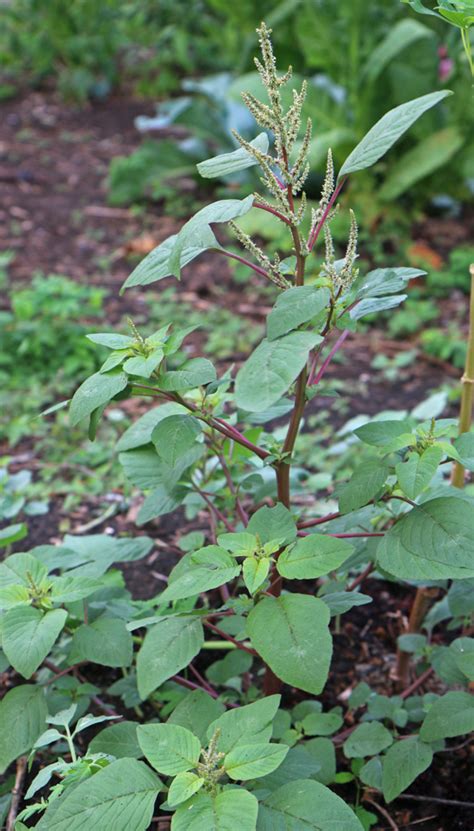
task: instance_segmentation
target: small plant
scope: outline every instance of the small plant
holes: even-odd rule
[[[91,439],[108,403],[137,395],[157,403],[124,433],[116,446],[127,478],[146,494],[137,519],[141,526],[182,507],[189,518],[205,510],[209,525],[180,539],[182,554],[162,591],[148,601],[133,601],[113,563],[145,557],[152,540],[66,537],[61,547],[48,546],[11,556],[0,567],[3,650],[17,672],[31,682],[11,690],[0,705],[0,724],[21,718],[21,729],[0,746],[3,767],[38,745],[48,710],[65,710],[43,691],[88,661],[124,672],[107,690],[135,713],[135,718],[101,730],[81,757],[77,783],[39,804],[46,809],[35,828],[75,831],[87,824],[108,831],[145,831],[161,808],[173,831],[286,827],[359,831],[375,823],[379,792],[390,804],[427,768],[446,740],[467,733],[474,725],[474,704],[467,690],[472,676],[472,637],[457,638],[443,664],[428,639],[403,641],[400,648],[413,650],[418,674],[410,684],[396,679],[396,695],[378,695],[366,684],[356,685],[346,706],[324,710],[320,697],[330,673],[334,630],[344,613],[373,600],[359,588],[370,575],[443,592],[454,629],[473,612],[466,588],[474,579],[472,497],[450,487],[442,473],[453,459],[474,470],[474,435],[466,431],[457,439],[457,422],[420,411],[360,422],[344,440],[359,444],[358,463],[349,481],[338,481],[333,492],[301,509],[293,497],[301,480],[316,474],[294,463],[307,404],[325,395],[329,364],[363,316],[397,307],[405,298],[404,287],[420,270],[400,267],[358,273],[356,218],[350,213],[345,257],[336,260],[330,224],[347,177],[376,163],[420,116],[447,96],[446,91],[424,95],[385,114],[349,155],[336,178],[330,151],[320,201],[309,215],[305,193],[312,124],[301,119],[306,87],[293,91],[288,109],[280,96],[292,73],[278,74],[267,26],[259,28],[262,59],[255,62],[266,92],[265,101],[244,93],[244,100],[263,130],[252,143],[236,134],[239,150],[201,163],[200,174],[212,178],[257,165],[265,192],[208,204],[137,266],[123,287],[142,286],[175,275],[205,250],[238,261],[271,286],[275,301],[266,321],[266,336],[235,374],[232,367],[220,376],[206,357],[187,358],[182,347],[192,328],[166,323],[146,338],[130,320],[130,333],[93,333],[88,340],[110,349],[108,360],[76,390],[69,411],[72,426],[87,420]],[[290,236],[293,252],[283,259],[262,249],[237,223],[252,210],[271,214]],[[464,688],[442,694],[414,695],[429,674],[453,661],[457,666],[454,683]],[[69,760],[52,763],[63,787],[79,760],[67,719],[61,717]],[[222,247],[210,226],[226,222],[242,247],[239,254]],[[328,787],[333,783],[353,783],[352,795],[345,802]],[[195,664],[207,648],[227,655],[218,661]],[[336,771],[335,746],[342,745],[347,770]],[[93,693],[90,698],[109,716],[111,708]],[[75,694],[80,677],[70,678]]]

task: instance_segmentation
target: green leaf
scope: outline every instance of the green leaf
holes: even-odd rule
[[[353,320],[358,320],[365,316],[396,307],[402,303],[407,298],[407,294],[397,294],[399,295],[383,296],[372,298],[366,298],[357,303],[350,311],[350,318]]]
[[[215,545],[207,546],[188,556],[186,560],[186,571],[181,566],[177,571],[178,576],[174,577],[172,572],[168,586],[160,596],[160,602],[169,602],[193,596],[224,584],[240,574],[240,567],[235,560],[226,550]]]
[[[228,710],[209,725],[207,732],[208,740],[212,738],[216,730],[220,730],[217,746],[219,752],[228,753],[239,745],[259,744],[269,741],[272,734],[272,724],[280,703],[281,695],[271,695],[251,704]]]
[[[10,586],[21,585],[30,588],[32,579],[37,586],[48,576],[48,568],[41,561],[31,554],[21,552],[7,557],[0,565],[0,587],[3,588]]]
[[[284,549],[277,562],[277,567],[280,574],[287,579],[313,579],[325,575],[341,566],[351,555],[354,547],[346,541],[316,533],[297,540],[294,546]]]
[[[88,661],[110,667],[126,667],[131,664],[133,656],[133,643],[131,634],[126,628],[125,622],[116,618],[106,617],[101,617],[90,624],[81,626],[73,633],[72,648],[75,659]]]
[[[275,305],[267,318],[267,332],[268,340],[272,341],[308,322],[319,313],[328,305],[330,294],[327,288],[316,288],[312,286],[300,286],[290,288],[279,294]]]
[[[383,794],[386,802],[390,802],[406,790],[417,777],[430,766],[433,758],[433,750],[429,745],[421,741],[415,736],[395,743],[388,749],[383,762],[382,784]]]
[[[329,608],[331,616],[340,615],[350,610],[351,608],[371,603],[373,598],[358,591],[343,591],[341,592],[329,592],[320,597]]]
[[[100,372],[92,375],[81,385],[75,393],[71,401],[69,413],[69,418],[71,425],[75,425],[88,416],[97,408],[108,403],[112,398],[125,389],[128,383],[128,376],[123,372],[100,373]]]
[[[51,599],[54,603],[68,603],[83,599],[89,596],[102,587],[102,583],[98,580],[86,577],[76,577],[66,574],[62,576],[52,578]]]
[[[460,637],[451,643],[450,648],[449,648],[453,655],[457,667],[470,681],[474,681],[474,638],[464,637]]]
[[[258,809],[258,802],[254,795],[243,789],[229,788],[213,796],[200,792],[187,803],[177,809],[172,822],[172,831],[216,831],[255,831]]]
[[[205,783],[205,780],[192,772],[182,772],[177,775],[170,786],[167,798],[168,805],[173,808],[187,800],[200,790]]]
[[[137,736],[139,744],[145,756],[152,766],[158,771],[169,776],[174,776],[179,773],[191,770],[196,767],[200,757],[201,747],[199,740],[187,729],[177,725],[167,723],[162,724],[138,725]]]
[[[206,676],[214,685],[225,685],[233,679],[239,678],[244,673],[250,671],[253,661],[253,656],[237,648],[233,650],[229,650],[223,659],[216,661],[206,669]]]
[[[88,750],[88,754],[102,753],[113,756],[117,758],[140,758],[143,754],[137,739],[137,723],[129,721],[122,721],[106,728],[96,735],[89,745]]]
[[[144,831],[149,828],[157,795],[162,787],[161,780],[142,762],[128,758],[115,761],[75,787],[67,790],[60,798],[53,801],[36,827],[39,831],[82,831],[86,828],[109,829],[116,831]]]
[[[375,721],[360,724],[346,740],[343,746],[344,752],[347,758],[361,758],[376,755],[390,746],[393,742],[393,735],[381,724]]]
[[[436,132],[419,142],[414,148],[402,155],[391,171],[390,175],[383,184],[378,194],[382,201],[389,202],[396,199],[411,188],[419,181],[444,165],[458,153],[465,140],[456,127],[449,127]]]
[[[431,742],[446,738],[467,734],[474,730],[474,697],[469,693],[462,691],[451,691],[433,702],[424,720],[420,730],[420,739]]]
[[[189,411],[182,405],[171,402],[150,409],[125,431],[119,440],[115,448],[119,452],[131,450],[150,443],[152,434],[156,426],[163,420],[171,415],[180,414],[185,414]]]
[[[242,146],[233,152],[222,154],[197,164],[198,171],[203,178],[219,178],[248,168],[258,164],[257,160]],[[267,133],[263,132],[249,143],[262,153],[267,153],[269,145]]]
[[[408,18],[398,21],[391,29],[369,56],[365,66],[363,72],[369,82],[373,82],[381,73],[393,58],[406,49],[412,44],[423,38],[434,36],[434,32],[426,26],[417,21]]]
[[[259,537],[261,543],[266,543],[275,540],[279,540],[283,544],[292,542],[295,538],[297,532],[296,525],[289,510],[279,502],[272,508],[265,506],[256,511],[252,516],[247,527],[247,531],[252,534]]]
[[[114,333],[93,333],[86,336],[88,340],[113,350],[127,350],[135,343],[135,339],[132,337]]]
[[[428,486],[437,470],[443,456],[443,450],[436,444],[425,449],[421,455],[416,452],[409,455],[407,460],[396,465],[396,471],[399,484],[405,495],[412,499],[414,499]]]
[[[13,667],[25,678],[30,678],[47,656],[64,626],[67,619],[67,611],[60,609],[52,610],[45,613],[32,606],[17,606],[7,611],[3,617],[2,624],[2,646],[5,654]]]
[[[338,796],[326,787],[318,782],[302,779],[284,785],[276,791],[265,796],[260,801],[257,827],[257,831],[274,831],[286,829],[290,831],[363,831],[361,824],[347,804]]]
[[[237,780],[247,780],[262,777],[276,770],[283,761],[289,750],[288,746],[275,744],[255,744],[239,745],[226,755],[223,762],[223,766],[230,779]]]
[[[411,434],[412,428],[409,422],[402,420],[383,420],[378,421],[373,421],[363,425],[355,430],[354,434],[365,443],[373,446],[382,447],[389,445],[395,440]]]
[[[271,562],[269,558],[260,558],[248,557],[243,562],[242,572],[245,585],[250,594],[254,594],[262,585],[268,576]]]
[[[357,289],[357,299],[368,297],[372,298],[381,296],[384,297],[391,294],[396,293],[405,288],[409,280],[426,275],[426,272],[421,270],[407,267],[396,267],[394,268],[381,268],[373,270],[356,282],[355,286]]]
[[[311,349],[323,339],[316,333],[295,331],[276,340],[264,339],[251,355],[238,372],[235,385],[236,403],[240,408],[249,412],[262,412],[272,405],[286,392],[305,366]]]
[[[215,202],[203,208],[188,221],[182,228],[176,238],[169,258],[168,267],[171,273],[178,278],[180,277],[183,253],[191,248],[204,250],[205,248],[214,247],[214,236],[209,226],[213,223],[225,223],[247,213],[253,206],[254,198],[251,193],[246,199],[238,200],[232,199]]]
[[[305,742],[304,748],[314,762],[319,764],[319,770],[314,773],[312,777],[324,785],[328,785],[334,781],[336,774],[336,759],[335,748],[332,740],[325,737],[319,737]]]
[[[219,535],[217,539],[218,543],[229,551],[237,555],[249,555],[255,552],[258,547],[258,544],[255,535],[247,532],[235,532],[233,533],[227,533]]]
[[[0,774],[4,772],[11,762],[31,750],[35,742],[44,729],[47,711],[43,688],[33,685],[20,685],[7,692],[0,703]]]
[[[144,699],[162,684],[186,666],[199,652],[204,641],[203,627],[200,621],[190,617],[176,617],[163,620],[148,630],[137,658],[137,678],[140,697]]]
[[[173,235],[166,239],[146,256],[133,271],[122,286],[121,294],[128,288],[139,285],[147,285],[173,275],[169,265],[169,260],[176,243],[177,235]],[[180,267],[182,268],[210,247],[219,248],[219,244],[209,228],[208,236],[200,243],[187,245],[182,250],[180,256]]]
[[[147,497],[139,511],[137,518],[137,525],[142,525],[158,517],[172,512],[181,505],[187,493],[186,489],[177,487],[170,490],[165,486],[161,485],[153,490]]]
[[[289,594],[274,598],[266,597],[253,608],[248,617],[247,630],[254,647],[276,675],[284,682],[310,693],[319,694],[322,690],[327,679],[332,651],[332,640],[328,629],[329,611],[326,605],[319,599],[307,595],[297,594]]]
[[[25,523],[16,523],[7,526],[0,530],[0,547],[6,547],[22,539],[27,535],[28,531],[27,527]]]
[[[339,508],[342,513],[348,513],[357,509],[365,505],[377,496],[381,491],[385,483],[390,471],[390,467],[379,459],[372,459],[364,462],[356,468],[349,482],[343,486],[339,494]]]
[[[430,580],[474,577],[474,567],[472,556],[474,541],[474,524],[472,520],[472,502],[463,498],[449,497],[440,497],[428,501],[414,508],[387,532],[377,548],[377,562],[389,573],[404,580]]]
[[[461,434],[453,443],[455,448],[459,455],[462,466],[470,471],[474,471],[474,432],[466,433]]]
[[[144,378],[149,378],[155,370],[161,363],[164,357],[164,352],[162,348],[157,348],[147,357],[140,355],[128,358],[123,365],[123,369],[127,374]]]
[[[179,392],[195,388],[212,382],[216,380],[216,373],[215,369],[210,361],[204,358],[196,358],[189,360],[182,365],[179,370],[175,370],[166,372],[160,376],[157,383],[162,390],[170,392]]]
[[[343,721],[342,716],[336,712],[331,712],[327,713],[310,713],[302,720],[302,725],[305,735],[310,736],[326,736],[334,733],[341,728]]]
[[[225,711],[225,706],[221,702],[214,699],[208,694],[201,690],[194,690],[187,695],[180,701],[168,719],[168,723],[179,725],[188,729],[198,738],[202,745],[206,745],[207,731],[209,725],[222,715]]]
[[[200,421],[191,415],[172,415],[160,421],[153,431],[151,438],[160,456],[168,464],[173,468],[176,463],[194,444],[197,437],[201,434],[202,430]]]
[[[402,104],[389,111],[374,125],[351,153],[345,161],[339,173],[339,178],[371,166],[383,156],[392,146],[411,126],[423,113],[452,93],[448,90],[443,90],[425,95]]]

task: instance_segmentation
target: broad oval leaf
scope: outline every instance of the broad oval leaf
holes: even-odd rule
[[[216,831],[255,831],[258,809],[258,803],[256,797],[248,791],[241,788],[227,788],[215,795],[205,794],[201,791],[187,803],[177,809],[173,817],[171,827],[171,831]]]
[[[170,786],[167,799],[168,803],[172,808],[186,801],[201,789],[205,783],[205,780],[192,772],[182,772],[175,777]]]
[[[346,740],[343,746],[344,752],[347,758],[361,758],[376,755],[388,747],[393,743],[393,735],[380,723],[375,721],[360,724]]]
[[[297,594],[289,594],[274,598],[266,597],[253,608],[248,617],[247,630],[254,647],[276,675],[284,682],[310,693],[319,694],[322,690],[327,679],[332,652],[332,641],[328,626],[330,616],[328,608],[322,600],[307,595]]]
[[[51,610],[45,613],[32,606],[16,606],[5,613],[2,620],[2,646],[5,654],[13,667],[26,679],[30,678],[47,656],[64,626],[67,619],[67,612],[62,609]]]
[[[279,294],[275,305],[267,318],[267,334],[270,341],[282,336],[309,321],[323,310],[329,303],[330,294],[327,288],[316,288],[312,286],[299,286],[290,288]]]
[[[243,744],[235,748],[226,755],[223,765],[228,776],[234,780],[247,780],[262,777],[276,770],[283,761],[289,750],[289,746],[274,744],[254,744],[247,745]]]
[[[428,447],[420,454],[415,452],[410,455],[407,460],[396,465],[396,471],[399,484],[405,495],[414,500],[430,483],[443,457],[443,451],[437,444]]]
[[[110,667],[127,667],[132,663],[133,653],[133,643],[131,634],[126,628],[125,622],[117,618],[107,617],[101,617],[89,624],[80,626],[74,633],[72,643],[72,650],[75,660],[84,660]]]
[[[170,776],[174,776],[182,772],[188,771],[196,767],[200,757],[201,747],[199,740],[187,729],[178,725],[166,723],[162,724],[139,725],[137,729],[137,736],[139,744],[146,758],[157,771]]]
[[[377,548],[377,561],[388,573],[405,580],[416,580],[459,579],[474,577],[474,565],[472,556],[474,541],[473,505],[471,500],[452,497],[438,497],[415,507],[387,532]]]
[[[167,680],[186,666],[199,652],[204,641],[203,627],[200,621],[190,617],[174,617],[162,621],[148,630],[137,658],[137,680],[140,697],[144,699]]]
[[[430,766],[433,758],[433,751],[431,747],[416,737],[412,737],[397,742],[389,748],[383,760],[382,784],[383,794],[386,802],[390,802],[406,790],[417,777]]]
[[[47,707],[43,688],[32,684],[18,686],[7,692],[0,703],[0,773],[4,772],[11,762],[31,749],[40,735],[44,731],[47,712]]]
[[[201,422],[193,416],[189,415],[172,415],[160,421],[153,431],[151,437],[159,455],[166,463],[173,467],[176,463],[194,444],[197,438],[202,432]]]
[[[94,374],[88,378],[84,382],[75,393],[71,401],[69,412],[69,417],[71,425],[75,425],[85,418],[91,415],[92,412],[100,406],[105,405],[119,393],[126,388],[128,381],[128,376],[123,372],[99,373]]]
[[[350,557],[354,549],[352,545],[346,541],[321,534],[312,534],[298,540],[295,545],[284,550],[277,561],[278,572],[284,577],[290,579],[313,579],[327,574],[331,571],[338,568]]]
[[[276,402],[288,389],[305,366],[311,349],[323,339],[316,333],[296,331],[272,341],[264,339],[240,369],[237,375],[235,389],[237,406],[249,412],[262,412]]]
[[[265,796],[260,801],[257,827],[257,831],[275,831],[281,829],[288,829],[292,831],[363,831],[361,824],[349,806],[338,796],[328,788],[318,782],[303,779],[287,783],[276,791]]]
[[[469,693],[462,691],[450,691],[432,703],[420,729],[420,737],[423,741],[430,742],[466,734],[474,731],[474,697]]]
[[[137,739],[137,723],[130,721],[122,721],[104,729],[93,738],[88,748],[88,754],[103,753],[119,758],[141,758],[143,754]]]
[[[39,831],[82,831],[86,828],[109,829],[116,831],[144,831],[149,828],[157,795],[162,787],[161,781],[143,762],[128,758],[115,761],[75,787],[68,790],[58,799],[52,802],[35,828]]]
[[[452,94],[450,90],[443,90],[425,95],[407,102],[394,108],[386,113],[368,132],[346,159],[339,173],[339,178],[371,166],[382,157],[422,114],[448,96]]]
[[[228,710],[208,726],[207,736],[210,741],[218,728],[220,730],[217,745],[218,751],[228,753],[239,745],[259,744],[270,741],[272,733],[272,725],[280,703],[281,695],[271,695],[251,704]]]
[[[365,505],[380,493],[390,472],[390,467],[379,459],[374,459],[365,461],[356,468],[349,482],[344,485],[339,493],[339,508],[342,513],[348,513],[357,509]]]
[[[166,239],[143,259],[126,280],[121,289],[121,294],[128,288],[139,285],[147,285],[173,275],[169,265],[169,260],[176,243],[177,235],[173,235]],[[184,246],[180,254],[180,268],[182,268],[210,247],[219,247],[218,242],[209,228],[206,239],[196,243]]]

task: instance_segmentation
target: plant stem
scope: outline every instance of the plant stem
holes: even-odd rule
[[[337,185],[320,220],[311,231],[309,236],[308,245],[309,250],[311,251],[315,244],[323,227],[330,212],[334,205],[339,194],[347,179],[345,176]]]
[[[210,249],[215,253],[219,253],[224,256],[238,261],[246,266],[251,269],[259,275],[269,279],[268,273],[262,268],[252,263],[246,259],[239,255],[233,253],[224,249],[218,248]]]
[[[438,594],[439,588],[428,587],[430,588],[418,588],[415,597],[411,610],[408,625],[407,634],[415,634],[419,632],[425,616],[433,601]],[[397,662],[394,674],[394,679],[399,687],[403,690],[409,685],[410,677],[411,654],[398,649],[397,654]]]
[[[459,433],[461,434],[469,431],[471,424],[474,399],[474,263],[470,265],[471,282],[468,345],[464,373],[461,380],[462,386],[461,406],[459,424]],[[465,469],[461,463],[455,461],[452,477],[452,485],[458,488],[464,488]]]
[[[203,620],[203,624],[214,632],[219,635],[227,641],[232,644],[237,648],[250,654],[257,657],[258,653],[252,648],[246,646],[242,643],[207,620]]]
[[[13,831],[21,799],[22,791],[22,786],[27,767],[27,762],[28,758],[26,755],[19,757],[16,763],[16,774],[14,786],[12,792],[12,799],[6,823],[6,831]]]
[[[316,374],[311,373],[308,382],[308,386],[316,385],[319,383],[332,359],[344,342],[350,333],[349,330],[344,330],[339,337]],[[316,369],[315,365],[314,369]]]

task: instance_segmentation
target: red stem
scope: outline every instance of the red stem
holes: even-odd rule
[[[335,343],[316,375],[313,376],[313,371],[311,374],[308,383],[309,386],[318,384],[325,373],[325,372],[333,357],[343,344],[349,334],[349,330],[344,330]],[[316,364],[314,367],[314,372],[316,369]]]
[[[298,523],[298,528],[301,529],[312,527],[319,525],[340,517],[342,513],[337,512],[328,515],[324,517],[313,519],[308,520]]]
[[[345,176],[336,187],[321,218],[315,227],[310,232],[308,243],[308,249],[311,251],[314,246],[330,212],[339,194],[347,179]]]
[[[220,636],[224,639],[234,644],[237,648],[250,654],[254,656],[258,656],[258,653],[254,649],[247,647],[239,641],[230,635],[214,625],[207,620],[203,620],[203,624],[210,629]]]
[[[254,202],[253,207],[260,209],[272,214],[287,225],[291,225],[290,221],[281,213],[277,210],[271,207],[258,202]]]
[[[229,258],[236,260],[245,265],[261,276],[265,277],[269,280],[269,274],[262,268],[252,263],[239,255],[233,253],[224,249],[216,248],[210,249],[215,253],[219,253]]]

